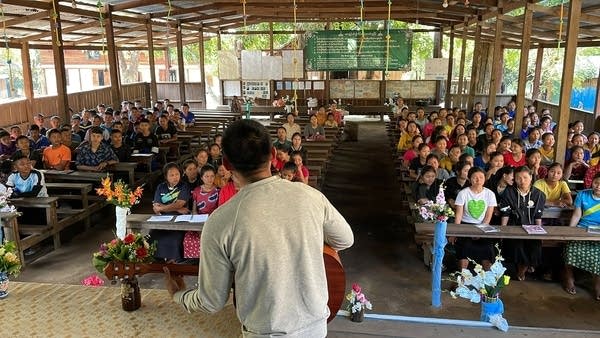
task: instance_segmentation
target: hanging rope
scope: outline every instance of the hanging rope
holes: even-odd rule
[[[298,41],[297,30],[297,7],[296,0],[293,0],[293,18],[294,22],[293,27],[293,40],[292,44],[293,48],[293,61],[292,59],[293,75],[295,84],[293,87],[293,95],[294,109],[298,108],[297,107],[297,97],[298,79],[297,68],[298,60],[297,51],[299,47]]]
[[[172,9],[172,7],[171,0],[168,0],[168,9],[166,19],[166,34],[167,50],[168,50],[170,43],[170,20]],[[168,55],[165,55],[165,59],[167,56]]]
[[[61,41],[60,43],[59,35],[58,18],[58,11],[57,13],[55,2],[53,0],[52,4],[53,6],[53,11],[51,15],[51,17],[54,22],[54,23],[56,30],[56,44],[57,46],[61,46]]]
[[[108,69],[107,61],[106,48],[106,31],[104,27],[104,19],[103,12],[104,4],[99,0],[97,4],[97,5],[99,16],[100,27],[102,36],[102,52],[104,64],[104,70],[107,71]]]
[[[358,51],[358,55],[360,55],[362,50],[363,44],[365,39],[364,24],[364,0],[360,0],[360,20],[361,36]]]
[[[6,32],[6,27],[4,11],[3,4],[0,3],[0,18],[2,19],[3,29],[3,35],[5,46],[5,57],[6,63],[8,67],[9,73],[9,97],[12,97],[13,91],[13,80],[12,67],[12,63],[9,45],[8,42],[8,38]]]
[[[560,15],[559,27],[558,38],[558,42],[557,49],[560,49],[562,40],[562,35],[564,20],[564,1],[561,2]]]
[[[246,0],[240,0],[241,4],[242,2],[243,16],[243,21],[244,31],[244,35],[247,35],[247,22],[246,5]]]
[[[389,69],[389,65],[390,53],[389,54],[390,48],[390,43],[391,37],[390,32],[391,14],[391,10],[392,0],[388,0],[388,7],[387,28],[387,33],[385,38],[386,40],[386,61],[385,74],[384,72],[385,78],[387,78]]]

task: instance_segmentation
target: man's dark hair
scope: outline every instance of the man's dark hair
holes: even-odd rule
[[[100,127],[92,127],[90,130],[90,134],[98,134],[103,135],[103,129]]]
[[[245,119],[234,122],[226,129],[224,134],[222,143],[224,156],[230,162],[234,169],[244,175],[248,174],[257,170],[270,160],[272,147],[269,132],[263,125],[256,121],[249,119]]]

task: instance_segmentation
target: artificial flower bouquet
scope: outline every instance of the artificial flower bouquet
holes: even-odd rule
[[[133,192],[130,188],[129,185],[121,180],[117,180],[114,184],[109,176],[101,180],[102,188],[96,188],[97,195],[106,197],[107,202],[119,207],[128,208],[139,203],[144,189],[139,185]]]
[[[148,237],[143,235],[140,233],[130,233],[125,236],[124,239],[116,238],[107,243],[102,244],[99,251],[93,254],[93,265],[99,272],[103,273],[106,266],[109,262],[116,261],[132,263],[148,263],[153,261],[153,257],[156,251],[156,242],[150,244],[148,241]]]
[[[10,199],[13,193],[13,189],[9,187],[10,188],[8,188],[2,192],[0,192],[0,212],[15,212],[17,211],[15,207],[9,204],[9,197]]]
[[[507,322],[502,316],[505,307],[500,299],[500,291],[510,283],[510,276],[505,275],[506,269],[501,262],[505,259],[501,255],[501,251],[497,243],[496,248],[498,252],[494,262],[491,266],[489,271],[484,270],[481,264],[478,264],[469,258],[471,262],[475,263],[474,274],[468,269],[452,274],[456,279],[458,286],[455,291],[450,292],[451,296],[456,299],[457,297],[469,299],[472,303],[482,303],[481,321],[490,322],[503,331],[508,331],[508,326]]]
[[[355,283],[352,285],[352,289],[346,296],[347,303],[346,310],[351,314],[351,318],[354,318],[356,314],[364,314],[365,309],[372,310],[372,305],[363,293],[361,288],[359,284]],[[361,319],[356,321],[362,321],[362,315]]]
[[[0,247],[0,272],[4,272],[9,275],[17,277],[20,272],[21,268],[21,263],[18,254],[16,243],[12,241],[5,241]]]
[[[450,206],[445,200],[444,189],[443,185],[440,185],[439,192],[436,197],[436,202],[430,201],[418,207],[420,216],[426,221],[447,221],[449,217],[453,217],[455,215],[453,210]]]

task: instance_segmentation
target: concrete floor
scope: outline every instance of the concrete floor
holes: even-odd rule
[[[385,128],[381,122],[360,123],[359,142],[342,143],[336,151],[327,173],[327,181],[322,190],[347,219],[355,231],[355,245],[340,254],[345,267],[348,287],[353,283],[360,283],[374,307],[370,313],[469,320],[478,320],[480,307],[465,300],[453,300],[447,292],[443,294],[443,307],[437,311],[430,306],[430,274],[423,264],[413,240],[412,227],[406,223],[407,205],[399,199],[400,186],[396,180]],[[542,337],[564,336],[569,337],[587,337],[600,334],[600,303],[592,299],[589,283],[578,285],[578,293],[574,297],[565,293],[558,283],[528,280],[524,282],[512,282],[502,293],[506,311],[505,316],[513,329],[508,333],[515,336]],[[111,226],[115,223],[109,207],[94,216],[94,228],[90,231],[73,235],[67,233],[63,237],[63,247],[35,261],[24,270],[18,280],[56,283],[77,284],[95,271],[91,264],[91,255],[100,243],[113,238]],[[495,336],[500,332],[487,328],[417,324],[404,321],[386,321],[366,319],[363,323],[357,324],[338,316],[330,325],[330,337],[380,337],[475,336]],[[162,275],[145,275],[140,280],[142,288],[163,288]],[[552,331],[547,328],[578,330],[585,331]],[[148,212],[148,209],[140,206],[134,212]],[[539,329],[515,328],[515,326],[545,328]],[[194,278],[188,277],[188,284],[194,284]]]

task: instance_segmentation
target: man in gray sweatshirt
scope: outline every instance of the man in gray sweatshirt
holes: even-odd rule
[[[233,282],[235,282],[236,307],[244,337],[270,337],[276,335],[291,337],[325,337],[327,333],[326,321],[329,315],[327,285],[322,251],[324,242],[336,250],[342,250],[351,246],[354,240],[352,230],[343,217],[320,192],[305,184],[290,182],[271,175],[271,143],[268,130],[258,122],[251,120],[241,120],[232,124],[225,132],[222,142],[225,162],[231,163],[233,178],[241,187],[240,191],[226,203],[213,212],[205,224],[201,238],[200,269],[197,289],[186,290],[180,277],[167,276],[167,287],[176,302],[182,304],[187,311],[199,310],[210,313],[220,311],[228,300]]]

